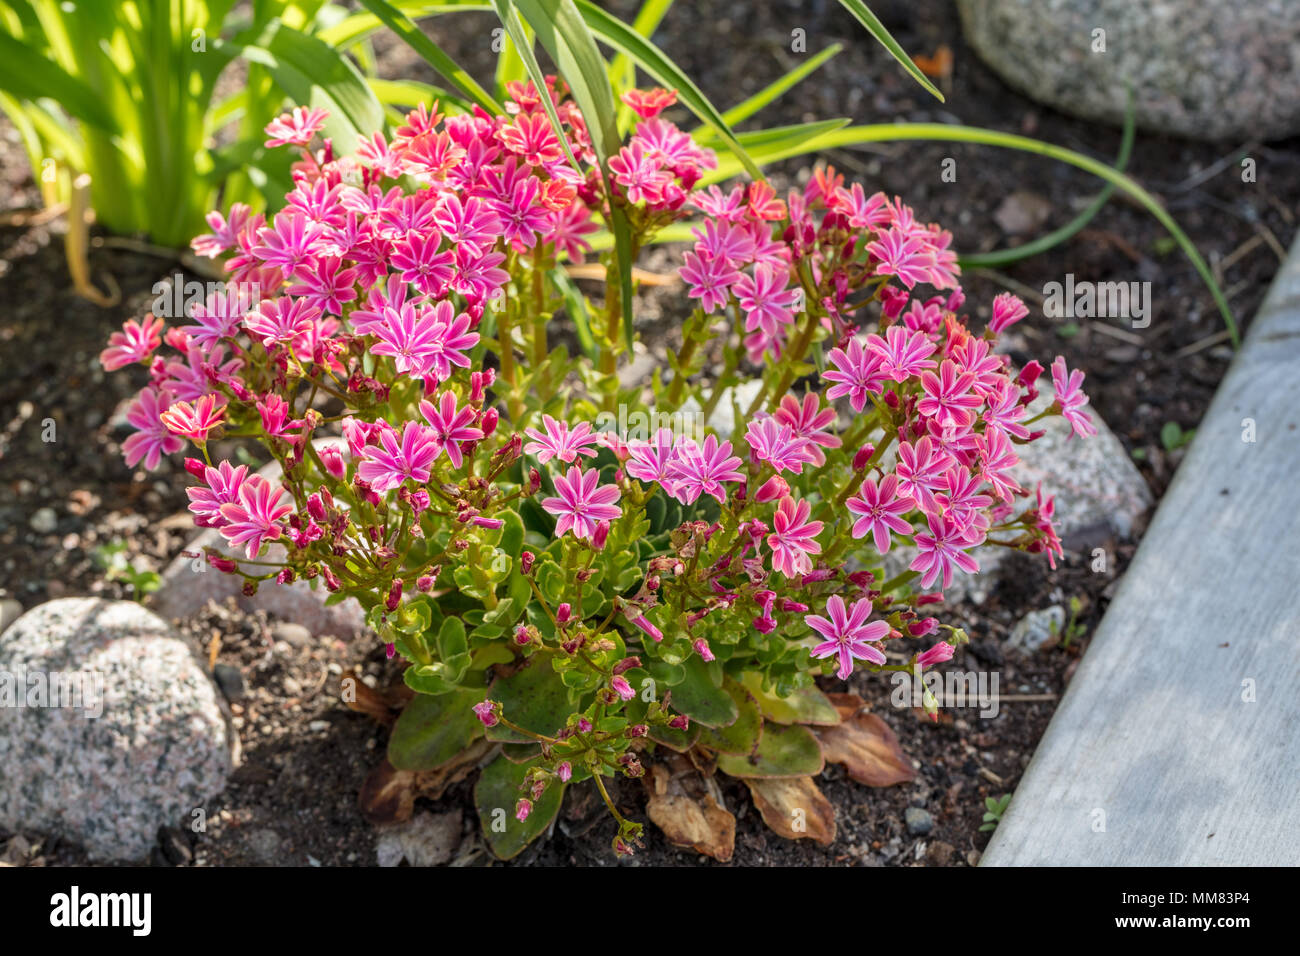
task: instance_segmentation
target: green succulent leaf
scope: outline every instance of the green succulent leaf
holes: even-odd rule
[[[573,711],[565,685],[553,669],[548,656],[537,656],[526,661],[519,671],[509,677],[497,680],[490,686],[487,697],[501,704],[503,717],[513,723],[535,733],[552,736],[559,730]],[[500,723],[487,730],[488,739],[516,743],[530,743],[534,740]]]
[[[738,710],[738,718],[728,726],[720,728],[702,728],[698,743],[722,754],[735,755],[749,755],[758,747],[763,735],[763,718],[756,700],[752,694],[729,676],[724,681],[722,689],[731,696]]]
[[[418,694],[409,702],[395,723],[388,743],[388,760],[397,770],[422,771],[435,769],[454,757],[483,733],[483,726],[471,708],[485,697],[483,688],[464,688],[443,695],[433,696]]]
[[[754,696],[766,719],[779,724],[797,724],[834,725],[840,722],[839,715],[831,701],[816,687],[801,688],[784,698],[771,691],[764,691],[762,685],[762,675],[756,671],[745,671],[741,678],[741,683]]]
[[[484,839],[494,855],[503,860],[511,859],[546,831],[561,806],[565,786],[553,780],[535,803],[527,819],[521,822],[516,818],[515,809],[518,800],[525,795],[521,788],[528,772],[534,764],[515,764],[502,755],[484,768],[475,786],[474,795]]]
[[[820,746],[810,730],[800,725],[787,726],[770,722],[765,724],[763,734],[756,751],[752,756],[721,755],[718,759],[718,768],[729,775],[740,778],[785,777],[816,776],[823,769],[824,759]]]

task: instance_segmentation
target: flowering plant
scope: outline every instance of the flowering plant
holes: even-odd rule
[[[1040,365],[1015,371],[993,346],[1028,310],[1012,294],[998,296],[982,333],[969,329],[949,233],[917,221],[908,206],[824,170],[783,199],[764,181],[697,189],[714,158],[660,114],[675,98],[662,88],[623,95],[638,119],[621,150],[602,165],[565,84],[549,77],[547,90],[515,83],[504,114],[416,108],[390,138],[378,133],[348,157],[317,138],[324,116],[301,107],[268,125],[269,144],[300,150],[286,207],[268,219],[235,205],[193,248],[223,261],[232,281],[176,327],[130,320],[101,356],[107,369],[142,362],[151,378],[130,408],[126,462],[151,467],[191,442],[189,504],[197,525],[219,529],[231,550],[206,552],[211,566],[243,579],[245,591],[305,579],[359,604],[416,695],[395,725],[388,756],[399,771],[437,770],[482,739],[502,746],[476,786],[487,841],[500,856],[515,854],[551,822],[565,786],[592,778],[618,822],[615,851],[631,854],[642,826],[619,813],[604,781],[615,774],[638,777],[657,748],[693,753],[740,778],[815,776],[824,759],[812,726],[841,719],[813,679],[930,666],[948,659],[965,635],[925,613],[957,575],[978,570],[970,550],[986,542],[1059,557],[1050,497],[1018,487],[1010,471],[1037,418],[1060,413],[1080,436],[1091,432],[1077,373],[1054,361],[1055,403],[1030,419]],[[679,269],[693,307],[665,380],[624,387],[617,374],[626,351],[617,259],[608,254],[601,307],[577,294],[572,281],[616,207],[628,222],[634,251],[675,220],[694,219],[694,240]],[[255,437],[282,467],[278,481],[208,456],[216,438]],[[594,350],[572,357],[558,339],[560,310],[584,324]],[[881,555],[909,547],[908,568],[886,579]],[[934,638],[922,653],[886,654],[901,638]],[[722,374],[700,375],[720,352]],[[718,427],[728,406],[739,426]]]

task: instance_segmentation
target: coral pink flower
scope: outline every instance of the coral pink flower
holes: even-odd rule
[[[890,625],[884,621],[866,622],[872,610],[872,602],[866,598],[859,599],[847,608],[842,597],[836,593],[828,599],[826,609],[829,616],[805,615],[805,622],[826,640],[812,649],[811,656],[817,659],[838,656],[837,677],[846,681],[852,672],[854,659],[862,660],[879,665],[885,664],[887,659],[884,653],[870,643],[886,638],[890,632]]]
[[[773,518],[773,532],[766,539],[772,550],[772,566],[783,573],[789,579],[813,570],[809,555],[820,553],[821,547],[816,538],[823,528],[823,522],[809,520],[811,508],[807,500],[795,501],[791,496],[782,499]]]
[[[273,148],[285,145],[293,145],[304,146],[309,143],[313,136],[322,129],[329,113],[321,108],[311,109],[301,106],[274,119],[266,126],[264,131],[269,138],[265,143],[266,147]]]
[[[542,465],[554,458],[571,465],[579,456],[595,457],[597,453],[594,447],[599,443],[599,439],[588,422],[580,422],[571,429],[567,424],[544,414],[542,423],[544,432],[532,427],[525,429],[525,434],[533,440],[523,446],[524,453],[536,455]]]
[[[677,101],[677,90],[658,88],[654,88],[649,90],[642,90],[634,89],[626,91],[621,97],[622,102],[632,109],[637,116],[643,119],[648,119],[658,115],[662,111]]]
[[[131,319],[126,321],[121,332],[115,332],[110,336],[108,347],[100,353],[100,361],[105,370],[113,371],[132,364],[147,361],[161,344],[164,325],[163,321],[148,313],[140,324]]]
[[[882,554],[887,553],[891,545],[890,530],[900,534],[912,534],[912,526],[901,516],[917,507],[910,497],[898,495],[898,478],[892,473],[882,478],[878,487],[873,479],[867,478],[861,483],[858,496],[849,498],[845,505],[851,513],[858,516],[851,529],[852,536],[856,539],[871,533],[878,551]]]
[[[283,526],[279,520],[293,510],[291,504],[279,504],[285,493],[283,488],[259,476],[253,476],[240,485],[238,501],[221,504],[220,515],[222,520],[221,533],[233,546],[244,544],[246,556],[251,560],[256,557],[264,541],[278,539],[283,534]]]
[[[602,521],[613,521],[622,515],[621,509],[614,504],[622,496],[616,485],[598,486],[600,473],[593,469],[584,473],[577,465],[571,467],[566,475],[557,476],[554,481],[558,496],[545,499],[542,503],[544,509],[558,518],[555,533],[557,537],[571,531],[579,539],[590,539],[596,531],[597,524]]]
[[[458,410],[456,396],[450,392],[444,392],[436,404],[427,401],[420,401],[420,412],[431,427],[439,447],[445,451],[453,466],[458,469],[464,464],[459,442],[480,440],[484,437],[482,430],[472,425],[477,416],[475,409],[468,405]]]
[[[430,480],[431,467],[440,450],[437,439],[430,430],[416,422],[407,421],[400,435],[392,427],[384,427],[379,433],[380,446],[367,445],[364,452],[365,458],[358,467],[358,475],[376,491],[381,493],[395,488],[408,479],[424,484]]]
[[[189,439],[197,444],[205,442],[210,431],[223,422],[225,409],[225,399],[215,394],[207,394],[198,399],[193,405],[185,401],[174,402],[159,418],[169,431]]]
[[[732,447],[730,441],[719,442],[715,436],[709,434],[701,447],[692,439],[684,439],[678,448],[672,466],[673,489],[669,492],[683,503],[694,503],[702,493],[713,497],[720,503],[724,503],[726,494],[723,483],[743,481],[743,474],[737,470],[742,463],[740,458],[731,455]]]
[[[160,418],[172,401],[172,394],[165,389],[145,388],[138,395],[126,413],[127,421],[137,430],[123,442],[122,448],[127,466],[133,467],[143,459],[147,470],[151,471],[158,467],[162,455],[175,453],[184,447],[184,439],[169,431]]]
[[[823,379],[835,383],[827,392],[827,398],[831,401],[846,394],[854,411],[861,412],[867,403],[869,393],[880,394],[883,390],[883,382],[888,379],[882,369],[882,360],[877,353],[866,350],[861,342],[854,338],[850,338],[847,349],[835,348],[830,351],[828,358],[833,368],[821,374]]]
[[[1072,432],[1070,436],[1089,437],[1096,434],[1097,430],[1090,417],[1082,410],[1089,400],[1080,387],[1086,375],[1077,369],[1068,373],[1063,355],[1057,357],[1053,362],[1051,368],[1054,389],[1056,394],[1056,403],[1060,406],[1061,414],[1071,426]]]

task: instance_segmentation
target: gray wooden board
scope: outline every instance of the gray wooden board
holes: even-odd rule
[[[1298,242],[1281,270],[1191,445],[982,859],[985,865],[1300,865],[1300,314],[1300,246]],[[1248,420],[1254,422],[1255,442],[1244,441]]]

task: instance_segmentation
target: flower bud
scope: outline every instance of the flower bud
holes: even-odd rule
[[[635,693],[626,679],[621,676],[613,676],[610,682],[610,688],[624,701],[631,700],[635,695]]]
[[[568,623],[571,618],[571,606],[568,602],[559,604],[556,610],[555,617],[556,623],[562,625]]]
[[[706,640],[700,638],[695,641],[693,645],[696,651],[704,662],[713,662],[715,658]]]
[[[489,700],[484,700],[473,706],[472,709],[484,727],[491,727],[495,726],[499,723],[500,711],[500,703]]]
[[[865,469],[875,452],[875,446],[871,443],[867,443],[860,448],[855,454],[852,463],[852,467],[855,472]]]
[[[336,480],[344,480],[346,473],[346,467],[341,452],[336,446],[331,445],[320,448],[318,454],[328,474]]]
[[[620,675],[630,669],[641,665],[641,659],[637,656],[630,656],[622,660],[615,664],[612,670],[614,675]]]
[[[569,781],[572,775],[572,768],[570,762],[563,760],[556,768],[556,775],[561,782],[566,783]]]
[[[523,551],[520,557],[521,567],[521,572],[526,575],[531,574],[536,558],[534,553],[530,551]]]
[[[187,457],[184,461],[185,470],[198,480],[205,481],[205,469],[208,467],[203,460]]]
[[[775,475],[762,485],[754,495],[754,500],[758,502],[768,502],[781,499],[787,495],[790,491],[788,483],[779,475]]]
[[[385,604],[386,609],[390,612],[396,610],[401,598],[403,587],[401,579],[395,579],[392,583]]]
[[[592,548],[598,551],[603,550],[606,544],[610,529],[610,523],[606,520],[602,520],[597,523],[594,534],[591,539],[591,544]]]
[[[495,431],[499,422],[499,412],[494,408],[489,408],[483,413],[479,427],[482,431],[485,438],[493,434]]]

